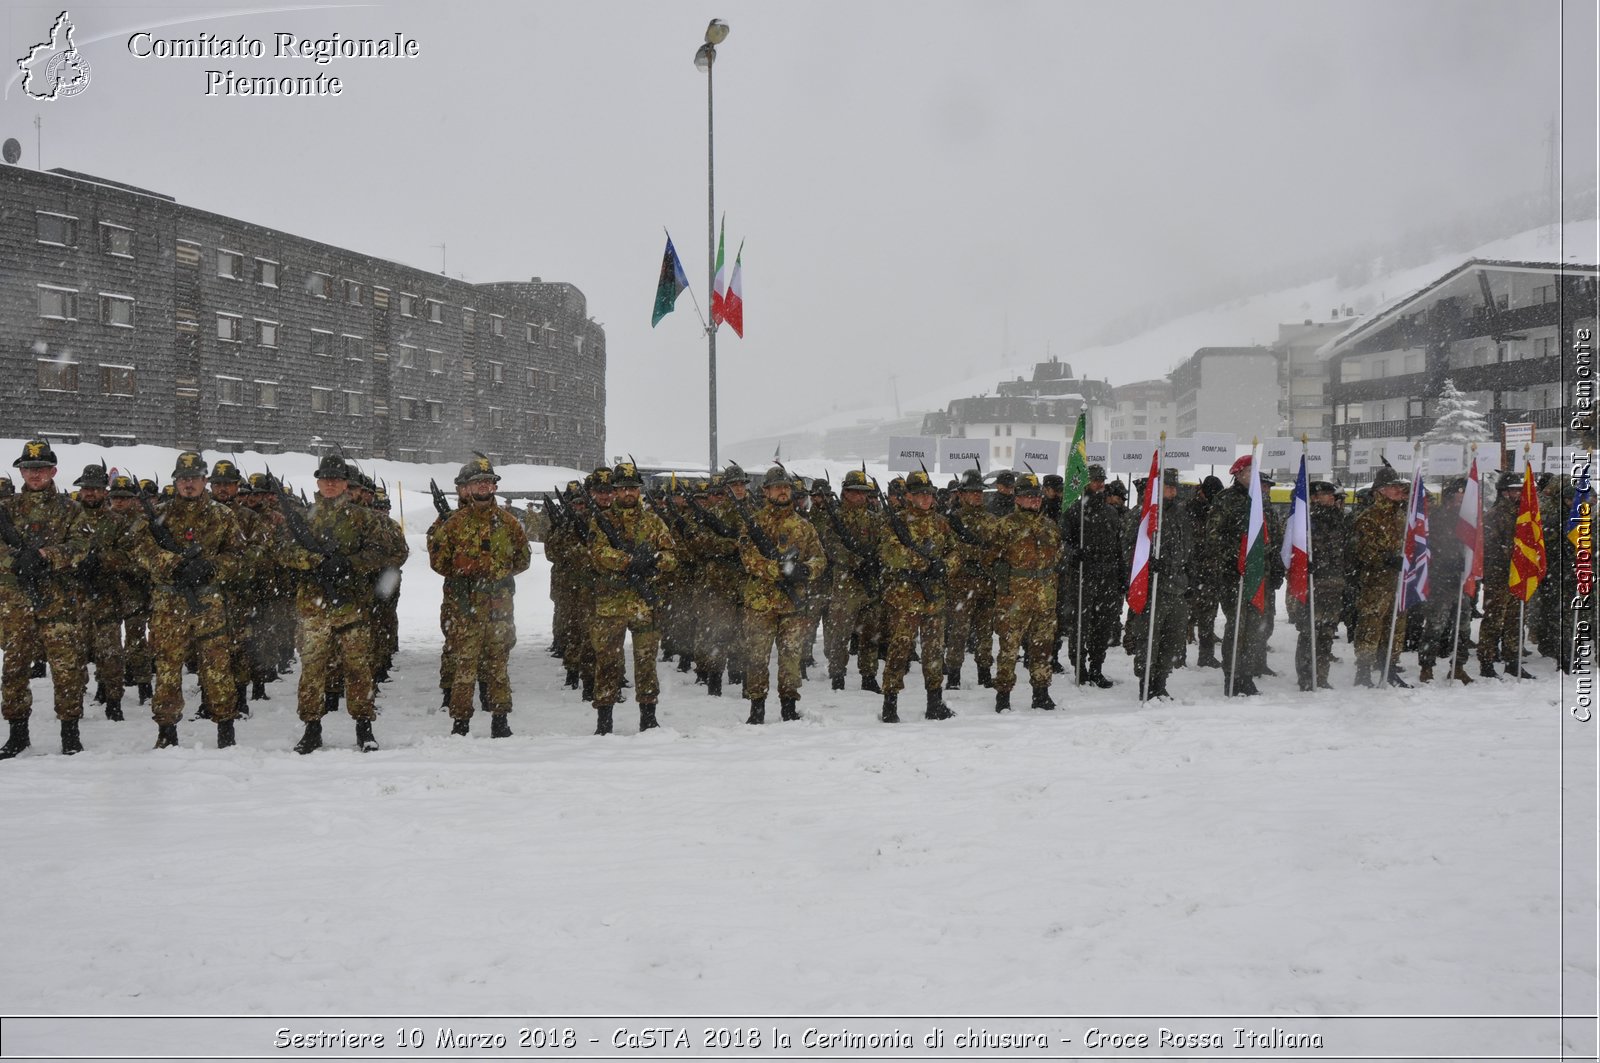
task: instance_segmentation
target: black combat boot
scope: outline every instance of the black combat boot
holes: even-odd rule
[[[882,689],[875,675],[862,675],[860,686],[861,690],[877,693],[882,693]]]
[[[215,718],[211,707],[202,693],[202,699],[195,716],[190,719],[194,720],[212,720]]]
[[[899,723],[897,700],[897,693],[884,694],[880,720],[885,723]]]
[[[451,691],[447,688],[443,688],[441,691],[442,698],[440,708],[448,710],[450,703]]]
[[[1252,696],[1257,696],[1260,692],[1254,683],[1252,678],[1247,676],[1237,677],[1234,684],[1234,692],[1237,695]]]
[[[995,712],[1000,713],[1011,710],[1009,691],[1003,691],[997,690],[995,694]]]
[[[252,681],[250,696],[250,700],[270,700],[265,688],[265,681],[261,679],[256,679]]]
[[[71,720],[62,720],[60,726],[62,751],[63,755],[72,755],[83,751],[79,728],[79,722],[76,718]]]
[[[706,680],[706,693],[711,696],[716,696],[720,697],[722,694],[722,675],[720,671],[713,673],[708,672]]]
[[[565,676],[565,687],[569,689],[578,689],[580,685],[580,675],[578,670],[572,669],[567,669]]]
[[[985,688],[993,688],[993,682],[991,669],[983,665],[977,665],[977,681],[979,686]]]
[[[1033,686],[1031,707],[1035,709],[1052,710],[1057,708],[1049,693],[1048,686]]]
[[[324,693],[323,711],[323,715],[337,713],[340,699],[340,695],[338,691],[329,691]]]
[[[945,720],[953,717],[954,713],[942,700],[941,690],[929,688],[926,692],[926,701],[925,718],[932,720]]]
[[[217,748],[221,749],[234,746],[236,742],[234,723],[232,720],[217,721]]]
[[[1412,685],[1404,680],[1395,670],[1391,669],[1386,676],[1386,680],[1389,685],[1397,688],[1410,689]]]
[[[759,725],[764,724],[765,714],[765,699],[751,699],[750,704],[750,712],[748,717],[746,723],[750,725]]]
[[[835,674],[830,676],[830,686],[832,690],[844,690],[846,685],[845,675],[841,674]]]
[[[656,702],[641,702],[639,706],[639,731],[641,732],[659,727],[656,715]]]
[[[1058,648],[1052,657],[1050,664],[1051,670],[1053,674],[1063,674],[1066,670],[1064,665],[1060,658]]]
[[[679,658],[676,670],[680,673],[689,673],[693,668],[693,662],[688,654],[682,654]]]
[[[153,698],[153,689],[151,681],[137,683],[137,695],[139,704],[144,705]]]
[[[1166,698],[1170,699],[1170,695],[1166,687],[1164,680],[1156,680],[1148,686],[1144,692],[1145,700],[1151,700],[1159,698]]]
[[[364,753],[376,751],[380,748],[373,732],[373,721],[369,719],[358,719],[356,723],[356,738],[358,749]]]
[[[961,680],[960,669],[946,672],[945,689],[952,690],[957,690],[961,689]]]
[[[1480,660],[1480,670],[1479,675],[1483,678],[1500,678],[1496,670],[1492,661],[1484,660]]]
[[[14,758],[31,745],[28,719],[9,720],[9,736],[4,745],[0,747],[0,760]]]
[[[45,678],[47,675],[47,661],[41,658],[33,661],[30,673],[30,678]]]
[[[504,712],[492,713],[491,720],[491,738],[505,738],[513,736],[509,726],[508,714]]]
[[[107,719],[114,722],[121,722],[125,719],[121,704],[121,699],[119,696],[116,700],[110,701],[106,704],[105,713]]]
[[[1102,665],[1097,664],[1091,667],[1088,678],[1090,683],[1100,689],[1109,689],[1115,684],[1102,674]]]
[[[322,747],[322,728],[320,719],[306,722],[303,736],[294,748],[295,753],[303,755],[308,754]]]
[[[247,696],[248,684],[239,682],[236,686],[235,707],[235,714],[237,718],[248,718],[251,713]]]
[[[594,734],[598,736],[611,734],[613,729],[613,709],[609,704],[602,706],[596,706],[597,718],[597,727]]]
[[[1373,684],[1372,676],[1370,670],[1358,667],[1352,684],[1357,687],[1371,688]]]
[[[154,749],[161,749],[177,747],[180,743],[176,724],[168,724],[166,725],[158,725],[158,736]]]
[[[1531,679],[1535,678],[1533,674],[1528,672],[1524,664],[1517,662],[1507,662],[1504,667],[1504,674],[1509,677],[1514,677],[1524,679]]]
[[[452,720],[451,736],[468,736],[470,733],[470,718],[464,717]]]
[[[781,698],[780,701],[781,706],[780,717],[782,721],[795,721],[801,718],[797,708],[797,698]]]
[[[594,678],[586,676],[582,678],[580,698],[585,702],[593,702],[594,698]]]
[[[95,692],[93,699],[93,704],[105,704],[107,699],[107,691],[105,682],[97,682]]]

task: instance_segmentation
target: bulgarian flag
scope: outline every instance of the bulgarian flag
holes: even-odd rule
[[[1136,614],[1142,614],[1148,603],[1150,584],[1149,558],[1151,553],[1161,488],[1160,450],[1153,453],[1150,475],[1148,479],[1136,536],[1131,575],[1127,598],[1130,610]]]
[[[1249,495],[1249,514],[1247,527],[1241,539],[1238,557],[1238,570],[1241,575],[1243,592],[1250,603],[1258,612],[1264,612],[1265,600],[1267,532],[1265,527],[1260,477],[1257,473],[1254,459],[1255,447],[1253,443]]]
[[[710,299],[711,320],[713,327],[726,319],[726,310],[725,295],[727,286],[724,251],[725,239],[725,214],[721,223],[715,262],[715,272]]]
[[[722,318],[730,325],[739,337],[743,338],[742,263],[742,240],[741,242],[723,304]]]
[[[1286,568],[1289,593],[1302,603],[1308,602],[1309,594],[1309,569],[1311,545],[1309,523],[1309,491],[1306,458],[1303,454],[1291,501],[1282,556]]]
[[[1547,560],[1538,497],[1530,463],[1526,461],[1520,502],[1516,519],[1508,581],[1509,593],[1525,603],[1530,600],[1547,571]]]
[[[1455,531],[1456,536],[1463,545],[1464,561],[1460,594],[1474,600],[1483,574],[1482,496],[1476,454],[1474,453],[1462,499]]]

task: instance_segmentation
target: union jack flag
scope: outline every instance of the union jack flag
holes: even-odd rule
[[[1430,550],[1428,544],[1428,495],[1422,486],[1420,470],[1413,476],[1404,543],[1402,575],[1402,608],[1407,609],[1425,602],[1428,598]]]

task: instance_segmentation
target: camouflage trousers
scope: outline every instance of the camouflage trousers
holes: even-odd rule
[[[1259,665],[1265,661],[1266,629],[1263,613],[1258,611],[1247,598],[1242,602],[1243,622],[1239,622],[1236,612],[1239,608],[1239,581],[1235,580],[1220,587],[1219,604],[1225,618],[1223,637],[1219,648],[1226,688],[1237,659],[1238,674],[1244,677],[1253,677],[1259,674]]]
[[[1396,579],[1381,575],[1377,578],[1364,578],[1357,600],[1358,613],[1355,640],[1356,670],[1358,676],[1375,668],[1389,640],[1396,592]],[[1402,611],[1393,621],[1393,647],[1390,654],[1389,669],[1398,663],[1405,640],[1407,617]],[[1383,680],[1388,672],[1386,668],[1378,680]]]
[[[400,575],[394,572],[392,593],[379,597],[375,607],[375,631],[374,635],[375,649],[382,664],[386,665],[390,664],[399,647],[399,632],[398,601],[400,590]]]
[[[582,678],[593,681],[595,673],[595,657],[590,635],[590,629],[594,608],[593,592],[575,585],[566,590],[565,628],[560,633],[564,667],[569,671],[577,672]]]
[[[1431,577],[1435,595],[1427,602],[1418,654],[1419,665],[1430,668],[1442,657],[1449,658],[1453,643],[1455,647],[1455,657],[1452,668],[1464,665],[1469,656],[1468,642],[1471,634],[1471,601],[1458,593],[1451,593],[1450,589],[1460,587],[1459,573],[1437,573]]]
[[[241,591],[230,593],[226,600],[227,626],[230,636],[229,640],[231,661],[230,672],[234,684],[248,684],[253,677],[253,655],[256,638],[255,609],[254,601],[245,593]]]
[[[850,636],[856,633],[858,647],[857,660],[859,675],[876,677],[879,660],[878,648],[880,637],[878,623],[880,615],[875,600],[859,582],[852,579],[839,581],[832,590],[823,622],[824,655],[830,676],[843,676],[848,672]]]
[[[1297,678],[1302,686],[1327,683],[1332,650],[1343,611],[1344,581],[1324,578],[1317,581],[1313,589],[1315,616],[1313,626],[1310,604],[1303,604],[1290,595],[1287,603],[1288,617],[1298,631],[1295,654]],[[1313,633],[1315,638],[1315,670],[1313,675],[1312,649]]]
[[[36,620],[30,603],[20,592],[0,588],[0,650],[4,653],[3,670],[0,674],[0,713],[6,721],[30,719],[32,706],[30,683],[32,662],[42,657],[48,661],[53,687],[55,714],[60,721],[80,719],[87,680],[83,628],[63,618]]]
[[[1189,605],[1189,628],[1195,632],[1200,659],[1216,657],[1218,638],[1214,627],[1219,610],[1218,596],[1214,587],[1209,586],[1192,587],[1188,593]],[[1336,599],[1333,603],[1337,617],[1339,603]]]
[[[151,683],[154,673],[154,660],[148,637],[148,625],[151,616],[147,613],[139,613],[123,619],[122,643],[125,666],[125,684]]]
[[[94,662],[96,683],[105,687],[108,706],[120,704],[126,680],[127,667],[122,638],[122,620],[118,618],[98,619],[85,625],[83,631],[88,647],[90,659]]]
[[[590,626],[590,636],[595,665],[594,706],[598,708],[613,706],[621,699],[625,665],[625,638],[631,631],[635,693],[641,706],[658,702],[660,690],[656,660],[660,647],[660,636],[652,609],[641,602],[611,601],[601,598]]]
[[[508,671],[509,654],[516,641],[514,623],[508,608],[503,615],[476,618],[463,616],[450,632],[442,658],[448,656],[450,662],[449,713],[453,720],[468,719],[473,715],[474,692],[483,685],[483,709],[493,714],[511,712],[512,702]]]
[[[694,656],[697,665],[704,667],[708,673],[719,673],[726,667],[732,675],[740,673],[743,655],[738,645],[741,614],[741,608],[736,595],[720,586],[707,584],[697,597],[698,623],[696,629]]]
[[[740,657],[743,668],[743,696],[750,700],[765,700],[769,690],[770,660],[774,643],[777,647],[779,696],[783,699],[798,699],[801,680],[801,663],[810,629],[810,619],[805,612],[789,613],[749,610],[745,614],[745,623]]]
[[[219,595],[208,595],[200,599],[201,609],[195,610],[179,592],[157,590],[149,630],[155,665],[155,681],[151,715],[159,726],[175,725],[182,720],[184,709],[182,685],[185,663],[194,659],[204,701],[218,722],[236,718],[236,703],[231,641],[226,611]]]
[[[1492,578],[1486,575],[1483,584],[1483,613],[1478,636],[1477,657],[1481,663],[1517,662],[1519,628],[1522,620],[1521,601],[1510,593],[1506,577]]]
[[[920,654],[924,686],[927,691],[942,690],[944,679],[942,669],[945,658],[943,609],[941,602],[928,600],[917,588],[903,581],[891,581],[883,597],[887,633],[887,654],[882,688],[885,694],[894,694],[904,689],[913,646],[920,639]]]
[[[1053,578],[1011,578],[1007,592],[998,596],[994,615],[999,633],[999,651],[994,674],[994,689],[998,692],[1008,692],[1015,688],[1018,652],[1023,651],[1031,686],[1036,688],[1047,687],[1052,679],[1051,661],[1056,630],[1057,587]]]
[[[299,719],[307,724],[323,717],[325,694],[342,680],[348,714],[356,720],[372,720],[376,717],[372,657],[372,630],[365,617],[343,613],[314,612],[301,614],[300,650],[302,665],[297,691],[297,710]]]
[[[265,657],[272,667],[280,671],[286,669],[292,661],[296,647],[299,621],[293,597],[285,595],[278,595],[267,598],[263,603],[257,634],[259,653]]]
[[[996,600],[993,587],[989,580],[957,577],[950,580],[944,615],[945,637],[944,665],[946,672],[959,672],[966,655],[969,640],[974,642],[974,660],[979,669],[988,670],[994,665],[993,633],[997,625]]]

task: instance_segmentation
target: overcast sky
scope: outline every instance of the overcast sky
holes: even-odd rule
[[[897,374],[902,394],[1000,364],[1003,341],[1019,358],[1065,355],[1114,314],[1210,278],[1306,257],[1544,186],[1546,123],[1560,117],[1568,172],[1591,172],[1595,153],[1594,4],[1556,2],[984,2],[531,0],[519,3],[375,3],[346,6],[71,4],[79,48],[92,66],[92,86],[75,99],[34,104],[12,83],[0,111],[0,136],[16,136],[34,164],[34,115],[43,116],[43,166],[81,170],[165,192],[188,204],[434,270],[447,243],[449,272],[477,282],[542,276],[578,284],[608,335],[610,451],[702,457],[706,450],[706,343],[689,294],[654,331],[648,322],[666,226],[671,231],[702,307],[706,306],[706,79],[691,63],[709,17],[731,24],[716,67],[716,206],[745,250],[746,339],[718,334],[724,442],[883,395]],[[415,37],[421,57],[401,60],[134,59],[126,38],[142,28],[164,38],[245,34],[272,42],[272,34]],[[205,97],[207,69],[232,69],[242,76],[336,74],[345,84],[341,97],[297,100]],[[11,1],[3,18],[7,62],[44,37],[61,6]]]

